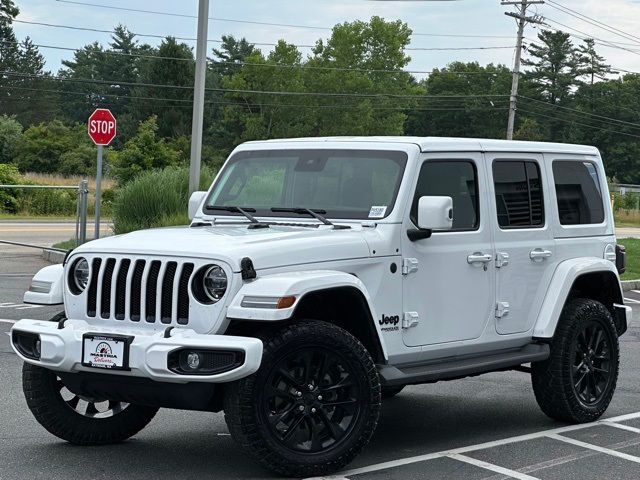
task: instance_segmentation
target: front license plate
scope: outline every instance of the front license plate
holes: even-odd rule
[[[83,353],[82,364],[89,367],[98,368],[124,370],[128,370],[129,346],[134,337],[122,336],[110,336],[94,334],[85,334],[83,337]]]

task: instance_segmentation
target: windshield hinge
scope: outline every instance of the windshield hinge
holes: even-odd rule
[[[404,258],[403,261],[402,270],[402,274],[405,275],[418,271],[418,260],[415,258]]]

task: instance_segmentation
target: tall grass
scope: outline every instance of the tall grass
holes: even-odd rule
[[[72,186],[77,186],[84,177],[79,175],[69,176],[65,176],[58,174],[50,174],[27,172],[21,176],[30,183],[28,184],[45,185]],[[102,177],[102,189],[112,189],[115,185],[114,179]],[[96,184],[95,177],[89,177],[87,178],[90,191],[94,191]]]
[[[163,170],[156,170],[143,173],[127,184],[117,190],[113,205],[113,217],[115,234],[120,234],[142,229],[176,225],[183,225],[188,224],[187,208],[188,204],[188,181],[189,173],[188,168],[178,167],[171,167]],[[214,176],[214,171],[206,167],[201,171],[201,189],[207,189]]]

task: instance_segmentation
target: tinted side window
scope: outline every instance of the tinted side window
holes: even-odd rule
[[[594,165],[588,162],[566,161],[553,161],[553,169],[558,207],[559,219],[562,225],[595,224],[604,222],[604,207],[597,172]]]
[[[453,201],[453,230],[473,230],[478,228],[479,222],[479,209],[477,181],[477,173],[474,163],[467,161],[428,161],[422,164],[411,211],[411,219],[417,225],[417,211],[419,198],[423,196],[450,196]]]
[[[500,227],[509,228],[542,227],[544,223],[544,208],[539,166],[536,162],[524,161],[495,161],[493,165],[493,172],[498,222]]]

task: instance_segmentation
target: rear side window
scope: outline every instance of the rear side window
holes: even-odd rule
[[[604,210],[602,194],[597,172],[595,165],[589,162],[567,161],[554,161],[552,165],[555,183],[558,209],[560,224],[565,225],[598,224],[604,222]]]
[[[419,198],[423,196],[448,196],[452,198],[453,204],[453,230],[474,230],[478,228],[479,222],[477,172],[474,164],[469,161],[450,161],[433,160],[422,164],[411,210],[411,219],[417,226],[417,212]]]
[[[539,165],[534,161],[494,161],[493,166],[493,174],[498,222],[500,227],[505,229],[512,228],[532,228],[544,226],[544,208]]]

